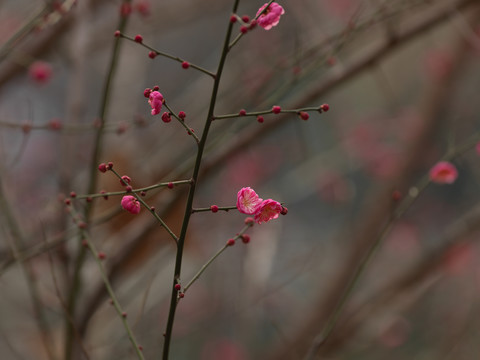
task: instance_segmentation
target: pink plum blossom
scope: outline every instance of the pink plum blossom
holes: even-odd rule
[[[258,196],[254,190],[249,187],[244,187],[238,192],[237,197],[237,208],[242,214],[252,215],[256,213],[258,205],[262,202],[262,199]]]
[[[445,161],[438,162],[430,171],[429,176],[431,181],[436,183],[443,184],[452,184],[456,180],[458,176],[458,172],[455,166],[449,162]]]
[[[139,0],[135,5],[135,10],[137,10],[141,16],[146,17],[147,17],[150,15],[151,11],[151,5],[149,0]]]
[[[160,92],[156,91],[152,91],[149,96],[148,104],[152,107],[151,113],[152,115],[156,115],[160,113],[163,103],[163,96]]]
[[[270,199],[262,201],[257,207],[257,211],[255,213],[255,220],[259,225],[263,222],[267,222],[273,219],[276,219],[282,211],[282,205],[277,201]]]
[[[269,6],[266,12],[262,13],[268,3],[266,3],[258,10],[256,15],[259,16],[257,20],[258,25],[262,27],[266,30],[270,30],[270,29],[278,24],[280,19],[280,16],[284,14],[285,12],[282,6],[274,2],[269,5]]]
[[[35,61],[30,65],[29,70],[29,74],[32,79],[36,82],[40,84],[43,84],[48,83],[52,75],[52,70],[51,66],[47,62],[39,61]]]
[[[137,214],[140,212],[141,206],[139,202],[134,196],[130,195],[127,195],[123,197],[121,201],[121,205],[124,209],[133,214]]]

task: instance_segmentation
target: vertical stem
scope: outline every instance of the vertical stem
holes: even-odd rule
[[[99,161],[103,145],[102,141],[109,101],[111,93],[111,87],[116,70],[121,43],[121,39],[116,37],[108,72],[104,87],[99,115],[100,125],[95,137],[94,148],[91,160],[91,171],[87,193],[95,193],[97,182],[97,176],[96,167]],[[76,301],[79,295],[81,286],[81,271],[86,255],[86,249],[79,243],[79,248],[75,262],[71,288],[70,287],[67,303],[67,311],[75,320]],[[74,331],[73,326],[70,321],[66,321],[65,358],[67,360],[72,358]],[[127,25],[129,16],[121,16],[117,30],[123,32]],[[87,203],[84,214],[85,221],[88,223],[91,215],[92,208],[91,203]],[[130,3],[130,0],[125,1]]]
[[[0,212],[5,216],[7,225],[8,226],[12,236],[11,246],[13,255],[16,261],[18,261],[24,273],[30,297],[31,297],[36,324],[48,357],[50,359],[55,359],[52,344],[51,334],[40,297],[39,291],[35,277],[29,264],[19,261],[19,248],[24,248],[26,243],[25,235],[23,233],[20,226],[11,210],[12,209],[4,191],[2,178],[0,178]]]
[[[189,191],[181,232],[178,240],[174,274],[171,289],[172,292],[166,330],[164,336],[163,360],[167,360],[169,356],[169,352],[175,315],[177,303],[177,292],[174,287],[181,274],[183,251],[186,235],[193,206],[193,201],[201,163],[205,146],[212,121],[220,82],[221,76],[227,55],[229,51],[229,43],[232,31],[233,25],[230,21],[229,23],[219,63],[215,77],[208,113],[201,139],[198,145],[197,154],[192,177],[192,183]],[[233,13],[237,11],[239,0],[234,0]]]

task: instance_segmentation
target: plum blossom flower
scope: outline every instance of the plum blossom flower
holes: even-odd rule
[[[124,209],[133,214],[137,214],[140,212],[141,206],[139,202],[134,196],[130,195],[127,195],[123,197],[121,201],[121,205]]]
[[[242,214],[252,215],[256,213],[258,205],[262,202],[263,199],[259,198],[255,191],[249,187],[244,187],[238,192],[237,197],[237,208]]]
[[[163,96],[160,92],[156,91],[152,91],[149,96],[148,104],[152,107],[151,113],[152,115],[156,115],[160,113],[163,103]]]
[[[455,166],[449,162],[445,161],[441,161],[431,168],[429,175],[431,181],[436,183],[443,184],[452,184],[456,180],[458,176],[458,172]]]
[[[268,199],[263,201],[257,206],[257,210],[255,214],[255,221],[259,224],[278,218],[279,215],[282,211],[282,205],[277,201],[270,199]]]
[[[266,3],[258,10],[256,15],[259,16],[257,20],[258,25],[262,27],[266,30],[270,30],[270,29],[278,24],[280,19],[280,16],[284,14],[285,12],[282,6],[274,2],[272,2],[269,6],[267,10],[263,13],[261,12],[264,10],[268,3]]]

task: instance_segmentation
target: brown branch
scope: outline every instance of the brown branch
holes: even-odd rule
[[[444,239],[440,241],[442,245],[425,256],[422,261],[402,275],[371,295],[359,305],[350,310],[344,321],[336,333],[330,340],[324,353],[330,354],[354,337],[364,324],[383,308],[388,305],[394,303],[403,295],[414,291],[422,285],[438,271],[444,263],[450,251],[454,249],[460,243],[469,238],[475,241],[478,237],[470,237],[480,229],[480,206],[476,206],[458,219],[446,229],[446,235]]]

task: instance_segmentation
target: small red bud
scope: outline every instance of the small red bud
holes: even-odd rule
[[[55,118],[50,120],[48,126],[53,130],[60,130],[62,127],[62,125],[59,119]]]
[[[156,52],[152,51],[151,50],[148,54],[149,58],[153,59],[157,56]]]
[[[169,112],[164,112],[161,117],[162,121],[166,123],[169,123],[171,120],[171,116]]]
[[[172,182],[169,182],[167,185],[167,186],[169,189],[173,189],[174,185]]]
[[[256,20],[252,20],[249,26],[249,30],[251,30],[255,28],[257,24],[257,21]]]
[[[91,198],[93,197],[87,197],[86,200],[87,203],[91,203],[93,199]]]
[[[299,115],[301,119],[306,121],[307,120],[309,119],[309,114],[307,112],[301,111],[299,114]]]
[[[134,41],[138,43],[142,43],[143,42],[143,38],[142,36],[138,34],[138,36],[137,34],[134,38]]]
[[[248,31],[248,27],[242,25],[240,28],[240,32],[243,34],[247,33]]]
[[[140,194],[142,197],[146,196],[146,191],[141,191]]]
[[[133,189],[132,188],[130,185],[126,186],[125,189],[126,193],[131,193]]]
[[[122,186],[126,186],[126,184],[130,184],[131,182],[131,178],[129,176],[125,175],[121,177],[120,183]]]
[[[71,199],[70,198],[66,198],[64,201],[65,205],[71,205]]]
[[[279,114],[281,111],[281,107],[279,106],[273,106],[272,108],[272,112],[275,114]]]
[[[105,173],[107,170],[107,165],[105,163],[101,163],[100,165],[99,163],[98,169],[100,172]]]
[[[86,229],[87,227],[87,223],[86,223],[82,221],[81,221],[77,223],[78,228],[82,229]]]
[[[73,198],[77,197],[76,196],[76,193],[73,191],[70,192],[70,197]]]
[[[119,37],[121,36],[121,32],[118,30],[117,29],[114,33],[114,36],[118,38]]]
[[[152,91],[152,89],[148,88],[147,87],[144,91],[144,97],[149,98],[150,94]]]
[[[217,205],[212,205],[210,208],[212,212],[213,213],[214,213],[218,212],[219,209]]]
[[[100,193],[100,194],[104,194],[107,192],[105,190],[101,190]],[[105,195],[103,196],[105,200],[108,200],[108,195]]]
[[[181,292],[178,294],[179,298],[184,298],[185,294],[182,292]]]
[[[242,240],[242,242],[246,244],[250,242],[250,236],[246,234],[242,234],[241,236]]]
[[[235,23],[237,20],[237,19],[236,15],[231,15],[230,20],[231,23]]]
[[[109,162],[107,163],[108,169],[109,170],[113,168],[113,162]]]
[[[246,225],[253,226],[254,224],[254,218],[250,217],[245,218],[245,221],[244,221]]]
[[[106,258],[106,254],[104,252],[100,252],[98,253],[98,257],[100,260],[104,260]]]
[[[150,209],[153,213],[155,210],[155,206],[151,206]]]
[[[126,312],[122,312],[122,317],[125,318],[127,317],[127,313]]]
[[[174,289],[178,291],[181,290],[181,285],[179,284],[175,284],[174,288],[176,288]]]
[[[324,104],[320,106],[321,110],[325,112],[329,111],[329,106],[328,104]]]
[[[280,213],[282,215],[286,215],[288,212],[288,208],[283,206],[282,205],[282,209]]]
[[[187,114],[183,111],[180,111],[178,115],[179,118],[183,120],[184,118],[185,120],[186,115]]]
[[[191,66],[190,65],[187,61],[183,61],[181,65],[183,69],[187,69]]]
[[[258,117],[257,115],[257,120],[259,123],[263,123],[264,121],[264,117],[260,115]]]
[[[239,116],[245,116],[246,114],[246,110],[245,109],[241,109],[239,112]]]
[[[249,16],[245,15],[241,17],[242,21],[246,23],[248,23],[250,19]]]
[[[235,244],[235,240],[233,239],[229,239],[226,244],[228,246],[233,246]]]
[[[159,90],[159,86],[157,85],[156,84],[153,88],[153,91],[158,91]]]

